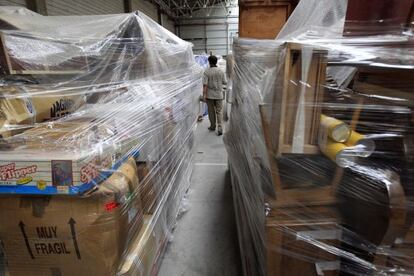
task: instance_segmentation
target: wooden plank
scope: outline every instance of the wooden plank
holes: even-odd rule
[[[283,85],[281,93],[281,101],[277,103],[277,97],[273,104],[273,109],[280,110],[279,127],[279,136],[277,137],[278,145],[277,143],[276,155],[279,155],[279,151],[285,144],[284,140],[286,128],[285,118],[286,114],[286,110],[287,96],[290,80],[289,76],[291,72],[292,55],[291,50],[288,44],[286,44],[287,46],[285,62],[285,66],[283,76],[283,82],[282,80]],[[280,91],[275,91],[276,95]],[[280,102],[280,107],[279,105]]]
[[[311,134],[311,140],[307,142],[311,145],[318,145],[318,135],[320,123],[320,118],[322,111],[323,106],[322,105],[324,98],[325,87],[322,85],[317,85],[316,90],[314,102],[316,106],[312,107],[314,112],[313,117]],[[321,54],[323,55],[319,55],[318,61],[318,65],[316,80],[324,80],[325,84],[326,76],[326,60],[325,53]]]
[[[278,167],[273,157],[273,149],[270,131],[270,127],[264,115],[264,113],[263,106],[260,106],[259,109],[261,117],[261,121],[262,125],[263,133],[264,138],[267,149],[270,166],[271,173],[273,185],[274,185],[276,194],[281,194],[282,190],[281,182]]]
[[[306,154],[321,154],[321,152],[319,148],[320,147],[315,144],[316,145],[312,145],[306,144],[305,146],[304,144],[303,153]],[[292,145],[288,145],[284,144],[282,150],[284,152],[292,152]]]
[[[313,206],[321,206],[332,205],[336,203],[334,191],[331,185],[327,186],[319,187],[309,187],[293,189],[278,189],[281,191],[276,195],[276,199],[269,202],[273,208],[306,206],[306,207]]]

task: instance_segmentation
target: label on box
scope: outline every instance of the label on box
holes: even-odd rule
[[[76,222],[72,217],[68,221],[67,226],[49,225],[28,226],[22,220],[18,225],[22,238],[25,242],[27,253],[30,255],[31,259],[35,259],[39,257],[58,255],[73,255],[80,261],[82,257],[77,240],[76,226]],[[70,235],[71,239],[65,238]]]
[[[88,191],[111,176],[114,171],[126,160],[131,156],[138,156],[138,151],[120,158],[115,162],[112,154],[108,152],[105,156],[100,157],[93,157],[83,161],[61,160],[39,161],[13,161],[15,162],[0,161],[0,193],[27,194],[80,194]]]
[[[110,158],[105,159],[101,164],[97,163],[97,159],[95,158],[79,168],[79,164],[69,160],[34,161],[32,162],[23,161],[9,162],[0,162],[0,188],[7,188],[12,189],[14,193],[54,194],[66,194],[79,193],[79,189],[84,185],[89,184],[94,180],[98,178],[100,174],[100,169],[111,167],[112,163]]]
[[[69,194],[69,187],[67,186],[58,186],[56,187],[57,189],[57,193],[60,194]]]
[[[26,166],[16,166],[16,163],[7,163],[9,164],[1,165],[0,168],[0,184],[16,182],[16,185],[24,185],[29,183],[33,181],[33,176],[37,173],[38,169],[38,166],[34,164],[30,164]]]

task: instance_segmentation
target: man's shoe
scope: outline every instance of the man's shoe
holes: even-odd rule
[[[213,131],[215,131],[215,128],[211,127],[208,127],[208,130]]]
[[[218,134],[216,135],[220,136],[224,133],[223,132],[220,128],[218,131]]]

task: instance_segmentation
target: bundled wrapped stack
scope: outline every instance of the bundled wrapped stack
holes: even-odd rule
[[[276,40],[260,40],[238,39],[234,45],[235,71],[230,129],[224,136],[229,158],[244,275],[414,275],[414,175],[413,169],[414,152],[413,98],[414,80],[414,39],[410,30],[391,24],[392,20],[387,20],[387,29],[378,21],[379,27],[375,29],[372,23],[369,34],[363,33],[354,19],[351,23],[352,28],[347,28],[353,1],[314,0],[301,2]]]
[[[0,229],[1,249],[5,255],[6,272],[12,275],[153,275],[157,270],[162,253],[175,223],[182,197],[188,188],[193,158],[193,133],[197,116],[198,97],[201,90],[202,69],[195,63],[190,44],[181,40],[141,13],[98,16],[43,16],[29,12],[15,12],[3,7],[0,11],[1,41],[0,68],[1,72],[0,115]]]

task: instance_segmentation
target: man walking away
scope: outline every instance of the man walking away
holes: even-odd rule
[[[211,126],[208,129],[211,131],[215,131],[217,121],[218,134],[219,136],[223,134],[222,124],[223,94],[223,87],[226,83],[226,79],[225,75],[223,71],[217,67],[217,57],[212,55],[208,59],[210,68],[206,69],[204,73],[203,82],[203,96],[207,103],[208,109],[208,114]]]

